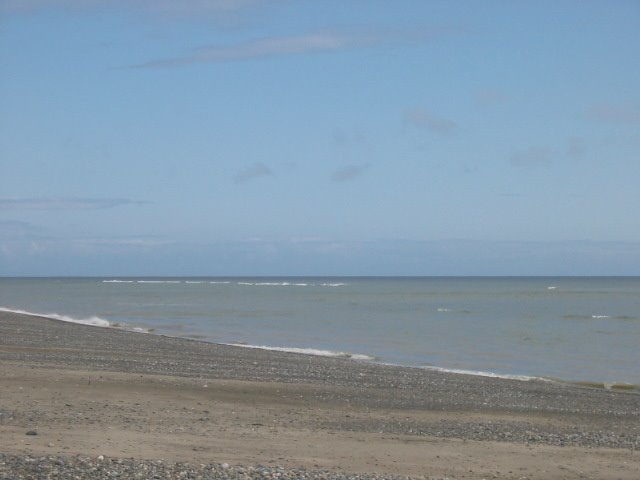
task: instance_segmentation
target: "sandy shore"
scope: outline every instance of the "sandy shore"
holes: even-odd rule
[[[74,472],[82,478],[103,478],[95,472],[120,472],[120,478],[151,478],[151,468],[161,478],[172,478],[183,470],[187,478],[261,478],[279,473],[280,478],[326,477],[365,473],[385,478],[397,475],[431,478],[601,478],[640,479],[640,395],[550,382],[507,380],[370,364],[350,360],[255,350],[74,324],[0,311],[0,478],[47,478],[43,472],[57,472],[62,479]]]

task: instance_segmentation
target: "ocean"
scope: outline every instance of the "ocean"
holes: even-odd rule
[[[2,310],[28,312],[68,321],[258,348],[295,351],[308,354],[348,357],[357,360],[519,378],[539,377],[569,381],[640,385],[640,277],[354,277],[198,278],[0,278],[0,306]]]

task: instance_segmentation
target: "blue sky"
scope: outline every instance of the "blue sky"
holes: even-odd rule
[[[0,0],[0,275],[634,275],[640,270],[640,2],[630,1],[300,1],[221,0],[175,1],[161,0]]]

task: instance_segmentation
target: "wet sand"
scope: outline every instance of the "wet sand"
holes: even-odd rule
[[[250,349],[67,323],[38,317],[0,312],[0,453],[0,477],[28,479],[28,468],[47,468],[59,461],[84,478],[99,477],[85,471],[98,461],[116,470],[134,459],[131,468],[119,478],[132,478],[162,459],[162,468],[183,461],[205,478],[259,478],[278,471],[281,478],[366,474],[370,478],[396,476],[466,478],[609,478],[638,479],[640,470],[640,395],[545,381],[520,381],[371,364],[349,360]]]

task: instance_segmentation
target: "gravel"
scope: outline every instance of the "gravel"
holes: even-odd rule
[[[614,391],[551,381],[535,380],[526,381],[458,374],[420,368],[397,367],[351,360],[245,348],[170,337],[74,324],[38,317],[0,312],[0,346],[19,347],[0,350],[0,361],[10,361],[47,368],[79,368],[95,371],[106,371],[202,378],[229,379],[266,382],[301,383],[346,388],[318,391],[318,400],[344,402],[374,408],[462,411],[505,411],[532,414],[540,412],[621,420],[630,417],[637,422],[640,418],[640,395],[636,392]]]
[[[0,362],[11,362],[47,368],[63,368],[209,379],[228,379],[295,384],[303,383],[316,386],[314,400],[331,404],[397,412],[402,410],[464,412],[468,418],[405,422],[397,418],[346,418],[338,424],[321,419],[311,427],[346,431],[397,433],[421,436],[568,446],[621,448],[636,450],[640,448],[640,395],[636,392],[607,390],[551,381],[536,380],[524,381],[457,374],[418,368],[395,367],[340,358],[329,358],[222,345],[184,339],[72,324],[43,318],[0,312]],[[493,414],[512,414],[513,421],[475,421],[467,416]],[[8,421],[14,413],[3,411],[0,403],[0,425]]]
[[[225,463],[196,464],[167,462],[160,460],[114,459],[101,456],[96,457],[78,456],[67,457],[63,456],[25,456],[7,455],[0,453],[0,480],[45,479],[90,479],[94,480],[119,479],[123,480],[144,479],[200,480],[211,479],[283,479],[337,480],[358,479],[362,480],[391,479],[408,479],[408,477],[368,474],[347,474],[321,470],[289,469],[278,466],[231,466]],[[437,476],[427,478],[436,480]]]

